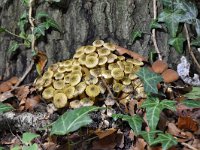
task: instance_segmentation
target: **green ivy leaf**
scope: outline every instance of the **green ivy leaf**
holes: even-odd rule
[[[24,134],[23,132],[22,138],[22,142],[26,144],[30,144],[33,139],[39,137],[39,136],[40,135],[29,132],[25,132]]]
[[[159,133],[160,133],[162,132],[158,130],[154,130],[152,131],[148,131],[150,132],[145,131],[141,131],[140,135],[143,137],[146,142],[150,145],[154,142],[156,134]]]
[[[162,11],[158,17],[158,22],[164,22],[166,24],[167,28],[170,33],[170,34],[172,37],[176,37],[176,35],[177,33],[180,20],[181,20],[182,14],[179,10],[173,11],[168,9],[164,9],[163,12]]]
[[[184,38],[180,35],[177,37],[169,39],[169,45],[173,46],[178,53],[181,54],[183,53],[183,43],[184,43],[186,39]]]
[[[31,0],[21,0],[22,4],[24,4],[28,6],[30,1]]]
[[[34,35],[36,35],[38,37],[42,35],[44,36],[45,35],[45,31],[46,29],[45,24],[42,23],[40,24],[36,27],[35,27],[33,31]]]
[[[142,36],[142,32],[140,31],[134,31],[132,34],[133,41],[134,41],[138,38],[141,38]]]
[[[60,135],[64,135],[69,133],[75,131],[80,128],[91,123],[92,121],[93,120],[89,117],[88,113],[99,109],[101,108],[93,106],[89,106],[87,107],[83,107],[65,112],[61,117],[60,115],[59,119],[54,122],[52,126],[51,135],[53,134]]]
[[[5,28],[1,27],[0,28],[0,33],[7,31],[6,30]]]
[[[183,96],[185,96],[189,99],[196,99],[200,98],[200,87],[194,87],[191,89],[193,90],[188,93]]]
[[[38,20],[42,18],[49,18],[49,15],[47,13],[43,12],[40,12],[36,14],[35,18]]]
[[[151,93],[151,92],[156,94],[158,93],[157,84],[163,80],[161,76],[151,71],[147,68],[145,67],[143,67],[136,73],[139,77],[144,83],[144,88],[147,93]]]
[[[22,148],[18,145],[17,145],[12,148],[10,149],[13,150],[21,150]]]
[[[164,100],[160,102],[158,98],[154,97],[148,97],[144,103],[143,102],[141,108],[146,108],[146,116],[148,123],[149,126],[151,130],[155,130],[157,126],[159,119],[161,111],[166,108],[168,109],[175,110],[175,102],[173,101],[168,100]],[[165,101],[167,102],[164,102]]]
[[[191,41],[191,45],[193,46],[200,47],[200,37],[197,38]]]
[[[195,108],[200,108],[200,100],[184,100],[182,101],[181,102],[181,103],[188,107]]]
[[[153,145],[161,143],[162,145],[162,150],[167,150],[174,145],[177,145],[177,140],[171,135],[167,133],[168,134],[159,133],[157,138],[155,139],[151,145]]]
[[[19,49],[19,44],[17,42],[13,41],[12,43],[11,41],[9,48],[8,47],[8,52],[12,53],[16,51],[17,49],[18,47]]]
[[[150,28],[153,29],[161,29],[162,28],[161,24],[158,23],[157,20],[152,20],[150,24]]]
[[[13,110],[13,107],[10,106],[2,103],[0,101],[0,113],[1,113]]]
[[[61,30],[59,26],[54,19],[50,18],[49,17],[46,21],[45,23],[44,21],[44,23],[46,27],[46,29],[49,29],[51,27],[57,29],[58,31],[62,31]]]
[[[113,114],[112,117],[115,118],[121,118],[123,120],[128,122],[129,124],[129,125],[136,135],[138,135],[141,131],[142,123],[143,121],[141,117],[137,115],[131,116],[119,114]]]
[[[38,150],[39,149],[37,144],[35,142],[34,144],[29,146],[25,146],[21,149],[24,150]]]

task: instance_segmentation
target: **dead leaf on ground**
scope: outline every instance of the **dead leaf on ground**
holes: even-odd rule
[[[29,87],[30,86],[21,86],[17,89],[16,90],[16,95],[15,93],[16,96],[19,100],[20,101],[26,100],[27,97],[30,92]]]
[[[181,115],[178,119],[178,128],[188,131],[193,131],[194,132],[198,130],[198,123],[192,119],[192,118],[188,116],[186,117],[181,117]]]
[[[8,92],[5,92],[1,94],[0,95],[0,102],[2,102],[10,98],[14,97],[14,96],[10,91],[6,91]]]
[[[34,96],[30,98],[27,98],[25,102],[25,109],[28,110],[33,110],[35,106],[39,103],[41,99],[39,95],[35,96]]]
[[[12,86],[12,84],[10,82],[6,81],[0,84],[0,93],[6,92],[10,90]]]
[[[137,100],[133,99],[131,100],[130,101],[128,106],[129,112],[129,113],[131,116],[135,115],[135,105],[137,105]]]
[[[144,140],[144,139],[141,138],[137,138],[136,144],[128,150],[144,150],[147,144]]]
[[[95,131],[94,132],[99,138],[100,139],[105,138],[105,137],[110,135],[114,133],[114,131],[115,133],[117,129],[111,128],[104,130],[98,129]]]

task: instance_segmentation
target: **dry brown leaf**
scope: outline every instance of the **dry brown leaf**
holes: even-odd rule
[[[5,92],[1,94],[0,95],[0,102],[2,102],[8,99],[9,98],[14,97],[14,96],[10,91],[6,91],[8,92]]]
[[[0,93],[6,92],[10,90],[12,85],[10,82],[6,81],[0,84]]]
[[[24,100],[24,102],[30,92],[29,87],[30,86],[20,86],[16,91],[16,95],[15,93],[16,96],[19,100],[20,101]]]
[[[94,132],[99,138],[100,139],[105,138],[105,137],[110,135],[114,133],[115,131],[116,133],[116,129],[112,128],[111,128],[104,130],[98,129],[95,131]]]
[[[135,115],[135,105],[137,105],[137,100],[133,99],[131,100],[130,101],[128,106],[129,112],[129,113],[131,116]]]
[[[28,98],[26,99],[25,104],[25,109],[28,110],[33,110],[35,106],[39,103],[41,99],[40,100],[40,96],[33,96],[35,97]]]
[[[168,123],[168,128],[167,132],[175,136],[179,136],[181,132],[181,130],[177,128],[175,124],[173,123]]]
[[[139,60],[140,61],[147,61],[147,59],[139,54],[137,53],[122,47],[116,45],[116,48],[117,52],[121,55],[126,54],[130,56],[135,59]]]
[[[11,78],[7,81],[9,82],[13,85],[15,85],[19,80],[19,78],[15,76]]]
[[[144,150],[147,144],[144,140],[144,139],[141,138],[137,138],[137,140],[135,146],[134,146],[129,150]]]
[[[194,132],[198,130],[198,123],[192,119],[192,118],[188,116],[186,117],[181,117],[181,115],[178,119],[178,128],[188,131],[193,131]]]

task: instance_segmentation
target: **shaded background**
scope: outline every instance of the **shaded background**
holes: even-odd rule
[[[152,0],[63,0],[59,3],[44,3],[43,0],[39,1],[36,10],[38,12],[45,12],[52,16],[60,26],[63,32],[51,31],[36,44],[38,48],[46,53],[48,57],[48,65],[72,57],[77,47],[83,45],[90,44],[96,39],[102,39],[106,41],[114,42],[124,47],[137,52],[144,56],[148,56],[149,50],[154,49],[151,37],[151,33],[149,25],[150,22],[153,17],[153,4]],[[21,47],[15,55],[8,54],[6,51],[8,48],[11,40],[16,38],[7,34],[0,34],[0,76],[4,79],[8,78],[14,75],[17,76],[21,76],[28,66],[29,60],[31,57],[31,51]],[[1,0],[0,7],[0,25],[17,34],[19,33],[17,23],[21,14],[22,14],[25,9],[19,0]],[[180,59],[181,55],[177,54],[174,49],[170,49],[167,43],[168,39],[168,34],[163,31],[159,31],[157,34],[157,38],[158,46],[164,58],[169,64],[170,67],[175,68]],[[134,42],[131,33],[136,30],[140,30],[145,33],[141,39]],[[33,73],[29,74],[27,81],[37,76],[34,68]],[[158,1],[158,10],[163,9]],[[188,55],[187,50],[184,55]],[[195,65],[192,69],[195,70]]]

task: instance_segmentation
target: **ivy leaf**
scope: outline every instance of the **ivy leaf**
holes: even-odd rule
[[[162,144],[162,150],[167,150],[174,145],[177,145],[177,140],[171,135],[167,133],[168,134],[159,133],[157,138],[155,139],[151,145],[154,145],[160,143]]]
[[[34,35],[37,35],[37,37],[41,36],[42,34],[44,37],[46,28],[45,25],[42,23],[40,24],[36,27],[35,27],[33,31]]]
[[[36,14],[35,18],[38,20],[42,18],[48,18],[50,16],[46,13],[44,12],[40,12]]]
[[[158,23],[157,20],[152,20],[150,24],[150,28],[153,29],[161,29],[162,28],[161,24]]]
[[[181,103],[188,107],[195,108],[200,108],[200,100],[184,100],[182,101],[181,102]]]
[[[38,150],[39,149],[37,144],[35,143],[29,146],[25,146],[21,149],[24,150]]]
[[[83,107],[65,112],[61,117],[60,115],[59,119],[54,122],[52,126],[51,135],[53,134],[60,135],[64,135],[69,133],[75,131],[80,128],[91,123],[92,121],[93,120],[89,117],[88,113],[99,109],[101,108],[93,106],[89,106],[87,107]]]
[[[17,49],[18,47],[19,49],[19,44],[18,43],[14,41],[13,43],[12,41],[8,49],[8,52],[12,53],[16,51]]]
[[[0,101],[0,113],[6,112],[14,109],[13,108],[13,107],[10,106],[2,103]]]
[[[133,41],[134,41],[138,38],[141,38],[142,36],[142,32],[140,31],[134,31],[132,34]]]
[[[200,20],[198,19],[196,19],[195,22],[195,26],[196,32],[199,38],[200,36]]]
[[[40,137],[38,136],[40,135],[29,132],[25,132],[24,134],[23,132],[22,138],[22,142],[26,144],[30,144],[33,139],[37,137]]]
[[[168,9],[164,9],[163,12],[162,11],[158,17],[158,22],[164,22],[166,24],[167,28],[170,33],[170,34],[172,37],[176,37],[176,36],[178,29],[179,23],[182,16],[181,12],[179,10],[175,11],[170,10]]]
[[[169,39],[169,45],[173,46],[178,53],[181,54],[183,53],[183,44],[186,39],[184,38],[180,35],[177,37]]]
[[[200,37],[198,37],[198,38],[191,41],[191,45],[193,46],[200,47]]]
[[[200,87],[194,87],[191,89],[193,90],[188,93],[183,96],[185,96],[189,99],[196,99],[200,98],[200,94],[199,90],[200,92]]]
[[[145,67],[143,67],[136,73],[139,77],[144,83],[144,88],[147,93],[151,93],[151,92],[156,94],[158,93],[157,84],[163,80],[161,76],[151,71],[147,68]]]
[[[155,134],[160,133],[162,132],[158,130],[154,130],[152,131],[148,131],[150,132],[145,131],[141,131],[140,135],[143,137],[146,142],[150,145],[154,142],[155,138]]]
[[[5,28],[1,27],[0,28],[0,33],[7,31],[6,30]]]
[[[142,123],[143,121],[141,117],[137,115],[131,116],[119,114],[115,114],[111,116],[114,118],[121,118],[123,120],[128,122],[129,124],[129,125],[136,135],[138,135],[141,131]]]
[[[144,103],[143,102],[141,108],[146,108],[146,116],[148,123],[149,126],[151,130],[155,130],[157,126],[159,119],[161,111],[166,108],[171,110],[175,110],[175,102],[173,101],[168,100],[164,100],[160,102],[158,98],[154,97],[148,97]]]
[[[50,18],[48,18],[45,23],[46,29],[49,29],[51,27],[57,29],[58,31],[62,31],[61,30],[59,26],[54,19]]]
[[[22,4],[24,4],[28,6],[30,2],[30,0],[21,0]]]

